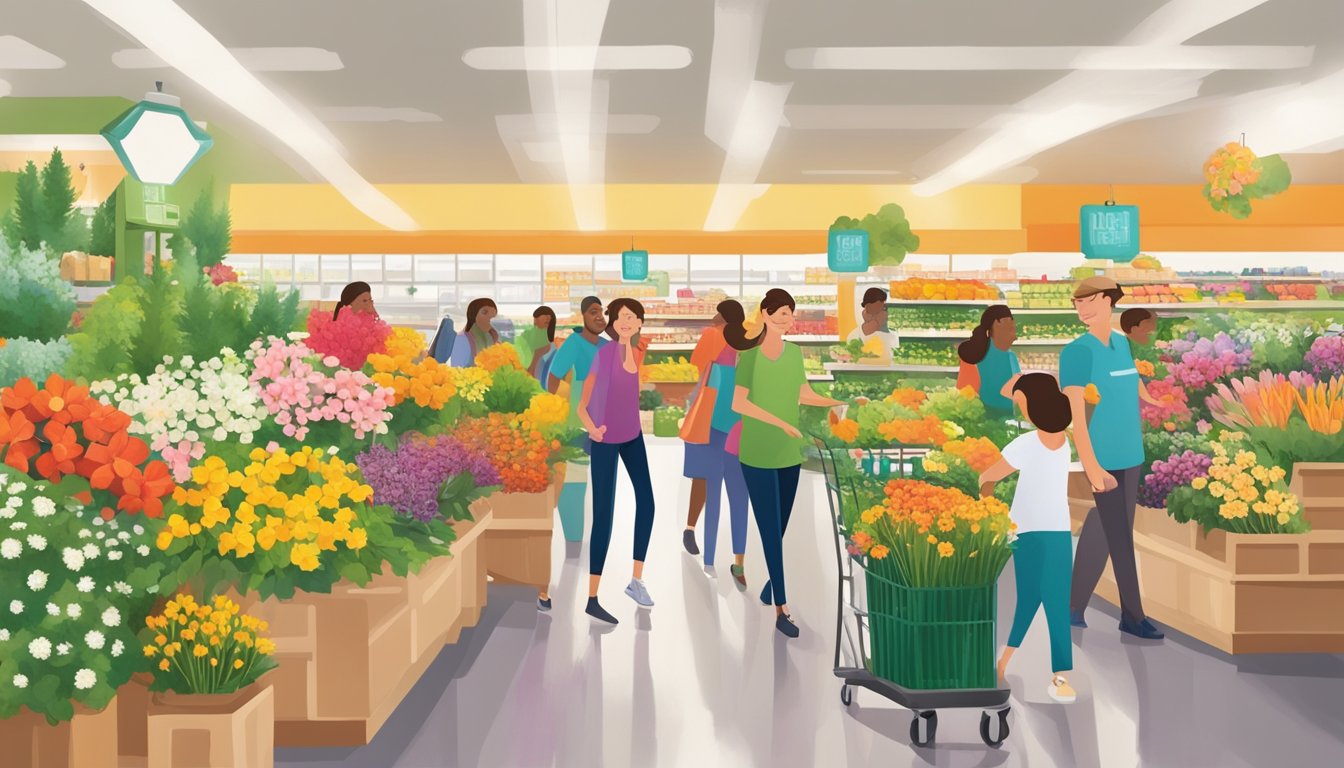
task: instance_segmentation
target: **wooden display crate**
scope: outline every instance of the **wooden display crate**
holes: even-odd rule
[[[53,726],[45,718],[24,708],[12,717],[0,719],[0,747],[3,751],[0,765],[27,766],[46,768],[118,768],[118,700],[114,698],[104,710],[93,712],[77,706],[73,719]]]
[[[273,688],[264,680],[232,694],[200,695],[155,694],[148,711],[148,768],[178,768],[186,766],[205,768],[269,768],[274,765],[275,712]]]
[[[497,493],[488,498],[495,518],[484,538],[484,555],[486,572],[500,582],[530,585],[542,591],[549,586],[551,574],[551,546],[554,524],[554,505],[551,489],[536,494],[514,493]]]
[[[1303,516],[1311,525],[1314,530],[1344,530],[1344,463],[1307,463],[1303,462],[1295,465],[1289,488],[1299,498]]]

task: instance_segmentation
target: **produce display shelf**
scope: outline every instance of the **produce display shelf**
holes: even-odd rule
[[[972,330],[904,329],[891,329],[900,339],[963,341],[969,338]],[[1062,346],[1072,341],[1074,337],[1062,337],[1060,338],[1038,338],[1018,339],[1013,343],[1016,345],[1035,346]]]
[[[906,364],[878,365],[870,365],[859,363],[828,363],[825,367],[831,373],[937,373],[957,374],[959,368],[955,366],[914,365]]]

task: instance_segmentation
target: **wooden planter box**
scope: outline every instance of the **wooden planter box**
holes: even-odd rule
[[[1145,611],[1155,620],[1228,653],[1344,653],[1344,531],[1318,529],[1306,534],[1235,534],[1220,530],[1205,532],[1197,525],[1176,523],[1164,510],[1138,507],[1135,522],[1135,551]],[[1075,533],[1079,531],[1092,500],[1071,484],[1071,505]],[[1099,596],[1118,606],[1119,596],[1109,563],[1096,591]]]
[[[92,712],[76,705],[76,713],[71,720],[52,726],[41,716],[23,708],[16,716],[0,720],[0,748],[3,752],[0,765],[29,766],[44,768],[118,768],[118,703],[115,697],[104,710]]]
[[[168,693],[153,693],[148,713],[148,768],[269,768],[274,765],[275,699],[272,687],[264,680],[232,694],[204,695],[188,695]]]
[[[485,536],[484,545],[486,571],[499,582],[529,585],[543,591],[549,586],[551,574],[551,544],[554,525],[554,506],[550,489],[545,492],[535,494],[517,493],[497,493],[488,498],[495,518]]]
[[[1303,517],[1310,523],[1314,531],[1330,530],[1335,531],[1344,530],[1344,463],[1297,463],[1294,468],[1289,487],[1292,492],[1297,495],[1302,506]]]
[[[275,743],[279,746],[355,746],[369,743],[446,643],[455,641],[463,627],[476,625],[485,602],[484,560],[479,552],[481,535],[492,526],[491,515],[483,505],[472,505],[479,512],[475,521],[455,524],[460,538],[451,547],[452,556],[433,560],[418,573],[402,578],[382,573],[363,588],[342,581],[328,594],[296,593],[292,600],[240,600],[243,610],[269,622],[279,667],[269,675],[275,698]]]

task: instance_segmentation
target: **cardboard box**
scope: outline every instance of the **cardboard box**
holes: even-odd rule
[[[0,764],[18,766],[39,766],[43,768],[118,768],[118,703],[115,697],[104,710],[93,712],[76,705],[76,713],[71,720],[54,725],[48,724],[44,716],[36,714],[25,708],[12,717],[0,719],[0,743],[4,751]]]
[[[85,282],[89,280],[88,263],[88,255],[81,252],[67,252],[61,257],[59,269],[61,279],[72,282]]]
[[[113,258],[105,256],[89,256],[87,259],[88,266],[87,271],[88,275],[87,279],[91,282],[111,282],[113,273]]]
[[[156,694],[150,706],[148,721],[149,737],[148,768],[175,768],[181,766],[199,766],[203,768],[271,768],[274,764],[274,695],[271,686],[264,680],[232,694],[197,695]]]

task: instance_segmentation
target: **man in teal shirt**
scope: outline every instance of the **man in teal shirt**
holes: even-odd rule
[[[606,327],[606,320],[600,298],[592,296],[584,298],[581,303],[582,329],[572,333],[552,358],[547,389],[552,393],[557,392],[562,379],[572,371],[574,375],[570,385],[570,427],[582,427],[577,415],[584,382],[596,356],[598,350],[607,340],[602,334]]]
[[[1071,608],[1073,625],[1085,628],[1084,612],[1107,562],[1111,561],[1121,599],[1120,631],[1145,639],[1161,640],[1164,634],[1147,619],[1142,606],[1134,555],[1133,532],[1138,486],[1144,458],[1140,413],[1140,380],[1127,338],[1112,328],[1115,305],[1124,295],[1123,290],[1110,278],[1096,277],[1082,281],[1075,290],[1073,302],[1088,332],[1065,347],[1060,356],[1060,383],[1072,406],[1075,446],[1094,493],[1095,506],[1088,514],[1077,546],[1072,583]],[[1088,385],[1094,386],[1101,397],[1090,420],[1086,416],[1085,392]]]

